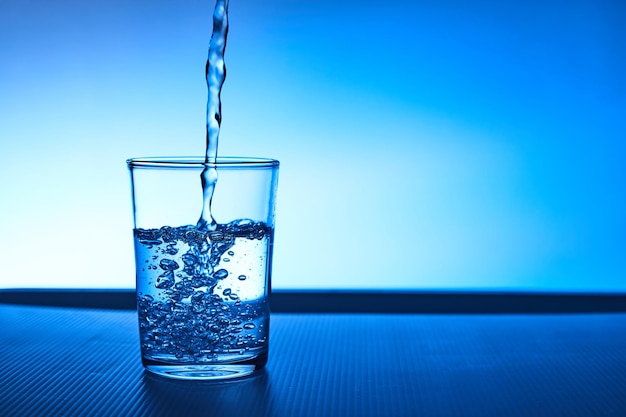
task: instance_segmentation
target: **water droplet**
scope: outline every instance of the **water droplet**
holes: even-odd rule
[[[227,288],[223,290],[223,295],[226,296],[230,296],[232,291],[230,288]]]
[[[240,275],[239,274],[238,279],[242,281],[245,280],[246,280],[247,276],[245,275]]]
[[[235,254],[234,251],[228,251],[227,254],[231,256],[233,256]]]
[[[230,259],[228,258],[223,258],[223,260],[222,258],[223,262],[230,262]]]
[[[254,323],[247,323],[243,325],[243,328],[246,329],[254,329],[256,327]]]

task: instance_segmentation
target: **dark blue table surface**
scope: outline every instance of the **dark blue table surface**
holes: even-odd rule
[[[303,314],[281,313],[272,315],[269,363],[265,371],[253,378],[225,383],[205,383],[166,380],[144,373],[140,361],[136,315],[131,311],[6,305],[0,304],[0,416],[288,416],[626,416],[626,313],[579,314]]]

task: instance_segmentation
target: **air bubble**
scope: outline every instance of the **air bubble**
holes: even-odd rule
[[[191,279],[190,286],[196,289],[201,287],[206,286],[205,281],[202,277]]]
[[[227,254],[231,256],[233,256],[235,254],[234,251],[228,251]]]
[[[219,271],[214,272],[213,277],[214,278],[218,280],[221,280],[227,277],[228,275],[228,271],[224,269],[217,270]]]
[[[184,254],[183,254],[181,258],[184,264],[187,265],[193,265],[197,263],[198,262],[198,258],[195,255],[188,253]]]
[[[216,319],[217,323],[222,326],[228,326],[230,323],[230,321],[226,315],[222,314],[221,314],[216,317]]]
[[[146,245],[150,248],[154,245],[160,245],[162,242],[159,240],[140,240],[140,243]]]
[[[243,328],[246,329],[254,329],[256,327],[254,323],[247,323],[243,325]]]
[[[178,263],[172,260],[168,259],[162,259],[159,264],[159,265],[162,269],[170,271],[178,269],[179,267]]]
[[[178,253],[178,249],[176,248],[174,243],[170,244],[169,244],[163,252],[169,255],[175,255]]]
[[[185,237],[189,243],[200,243],[202,240],[202,235],[203,234],[198,231],[194,230],[189,230],[185,232]]]
[[[204,292],[196,292],[196,293],[192,295],[190,299],[193,305],[194,304],[198,304],[203,303],[204,298],[205,294]]]
[[[239,274],[238,279],[242,281],[247,279],[247,276],[245,275],[240,275]]]
[[[174,284],[174,280],[169,275],[163,274],[157,278],[155,286],[159,289],[167,289],[171,288]]]

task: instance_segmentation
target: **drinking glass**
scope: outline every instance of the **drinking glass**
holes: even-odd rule
[[[137,303],[142,363],[147,371],[170,378],[212,380],[246,376],[264,367],[268,359],[270,310],[269,301],[274,230],[274,213],[279,163],[274,159],[221,157],[209,164],[200,157],[131,158],[127,162],[131,175],[134,227]],[[203,226],[199,221],[203,207],[202,171],[215,168],[217,178],[210,206],[213,224]]]

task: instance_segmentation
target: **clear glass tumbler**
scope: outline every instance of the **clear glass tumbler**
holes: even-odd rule
[[[274,229],[274,211],[279,162],[273,159],[220,157],[208,167],[216,169],[218,177],[211,204],[211,214],[217,225],[208,228],[198,226],[203,206],[201,175],[207,165],[201,157],[165,157],[161,158],[134,158],[127,161],[131,175],[133,203],[137,301],[142,361],[148,371],[167,377],[185,379],[224,379],[245,376],[264,367],[267,361],[269,340],[269,299]]]

